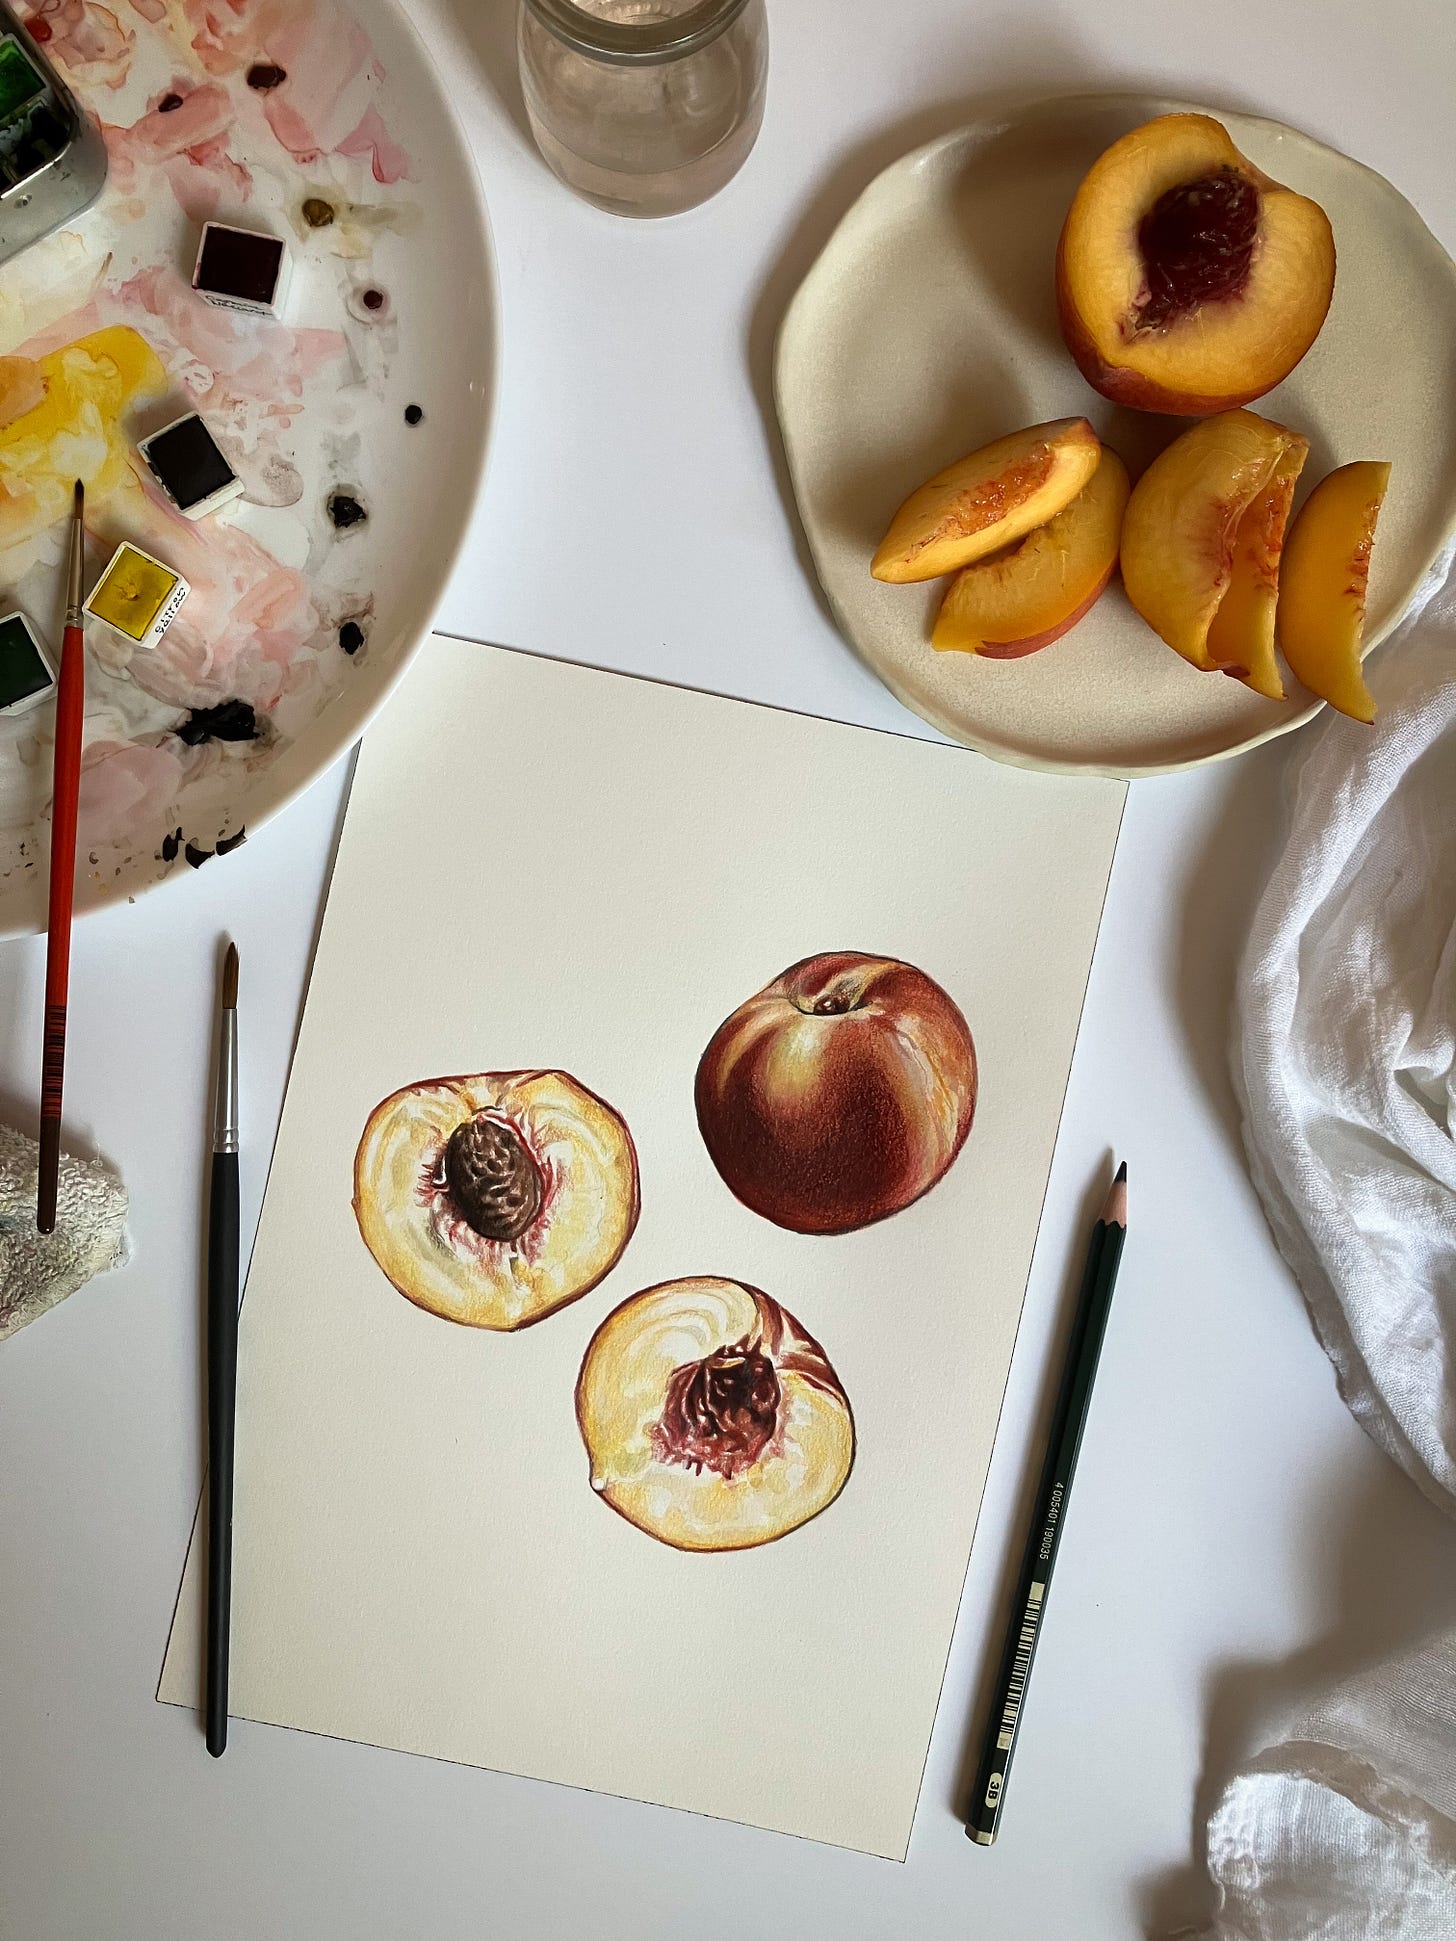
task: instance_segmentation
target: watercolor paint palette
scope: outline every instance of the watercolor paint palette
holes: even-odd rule
[[[101,125],[110,161],[107,187],[92,208],[3,267],[0,287],[0,612],[25,611],[55,657],[67,511],[77,469],[87,484],[87,581],[93,587],[123,542],[160,563],[189,589],[165,633],[145,647],[99,621],[89,626],[86,758],[82,781],[79,904],[130,894],[229,850],[354,742],[420,643],[462,541],[484,462],[494,389],[496,318],[489,231],[472,164],[440,81],[392,0],[311,0],[225,9],[177,0],[153,23],[136,10],[38,15],[43,51]],[[0,935],[44,924],[53,707],[0,714]],[[271,317],[212,305],[190,283],[207,222],[280,239],[288,272]],[[197,414],[243,491],[234,496],[215,464],[204,496],[176,450],[154,471],[139,447]],[[248,721],[248,734],[197,733],[196,723]]]

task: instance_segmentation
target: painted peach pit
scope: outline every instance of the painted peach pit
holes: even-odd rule
[[[600,1326],[586,1350],[575,1391],[578,1422],[589,1457],[592,1488],[623,1518],[660,1542],[690,1552],[743,1549],[774,1541],[820,1514],[840,1494],[852,1466],[856,1441],[849,1399],[822,1348],[780,1303],[746,1283],[715,1277],[693,1277],[648,1288],[620,1304]]]
[[[616,1264],[636,1224],[640,1197],[636,1156],[627,1126],[611,1107],[563,1071],[511,1071],[423,1081],[394,1092],[372,1111],[356,1154],[353,1204],[362,1239],[389,1281],[413,1303],[448,1320],[506,1332],[528,1325],[585,1294]]]

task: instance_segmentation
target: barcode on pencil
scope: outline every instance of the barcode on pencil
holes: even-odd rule
[[[64,1059],[66,1035],[66,1005],[46,1006],[43,1034],[43,1061],[41,1111],[43,1117],[59,1118],[62,1107]]]
[[[1010,1751],[1041,1615],[1045,1584],[1034,1581],[1029,1588],[1026,1608],[1019,1636],[997,1741],[998,1750]]]

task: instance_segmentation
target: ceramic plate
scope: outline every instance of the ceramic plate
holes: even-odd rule
[[[1050,648],[1016,661],[934,653],[927,632],[942,587],[889,587],[871,580],[867,563],[895,508],[919,482],[963,453],[1021,425],[1084,412],[1136,472],[1187,423],[1111,407],[1085,385],[1059,338],[1052,288],[1056,237],[1080,177],[1109,142],[1149,118],[1190,104],[1132,95],[1060,99],[971,125],[904,158],[880,175],[844,218],[795,297],[780,333],[776,370],[778,410],[800,513],[825,592],[848,640],[901,700],[946,734],[1009,762],[1058,770],[1131,776],[1165,772],[1233,754],[1302,724],[1318,706],[1296,683],[1287,703],[1269,703],[1234,680],[1198,673],[1155,638],[1115,586],[1078,627]],[[1307,433],[1312,446],[1299,499],[1332,467],[1356,459],[1391,459],[1394,469],[1374,551],[1366,631],[1371,646],[1391,631],[1456,522],[1456,268],[1405,199],[1379,175],[1309,138],[1268,120],[1219,113],[1237,145],[1261,170],[1322,203],[1332,222],[1340,261],[1333,303],[1318,342],[1285,383],[1251,408]]]
[[[145,654],[91,622],[78,888],[83,906],[207,865],[325,769],[359,734],[421,641],[463,538],[484,462],[494,383],[496,327],[489,231],[471,159],[422,45],[389,0],[265,0],[224,8],[205,0],[111,9],[44,3],[32,18],[46,49],[104,126],[111,172],[102,198],[88,213],[0,269],[0,352],[24,361],[0,364],[0,596],[57,639],[66,502],[76,473],[88,479],[88,570],[93,579],[118,541],[129,538],[182,572],[193,589],[159,647]],[[0,933],[44,923],[53,710],[0,719]],[[200,227],[209,217],[271,231],[287,239],[293,275],[279,320],[212,308],[189,287]],[[200,410],[244,483],[246,497],[223,514],[190,523],[171,507],[136,453],[136,440],[189,408]],[[39,381],[47,393],[41,409],[16,417]]]

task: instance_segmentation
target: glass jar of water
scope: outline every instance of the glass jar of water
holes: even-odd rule
[[[733,177],[751,151],[762,119],[767,63],[767,31],[763,0],[521,0],[518,36],[520,69],[526,108],[540,152],[559,177],[585,197],[614,213],[660,217],[690,208],[716,193]]]

